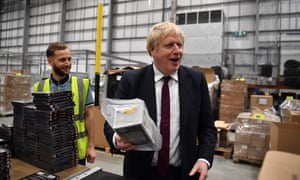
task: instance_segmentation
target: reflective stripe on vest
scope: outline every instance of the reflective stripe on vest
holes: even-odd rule
[[[86,124],[84,120],[84,110],[89,84],[89,80],[87,79],[78,78],[74,76],[72,76],[71,83],[73,96],[73,100],[75,104],[74,109],[74,113],[75,123],[77,130],[77,145],[78,149],[79,157],[80,160],[85,158],[86,156],[86,152],[88,145],[88,140],[86,128]],[[34,84],[34,91],[43,91],[45,92],[50,91],[50,79],[48,78],[43,80],[42,80]]]

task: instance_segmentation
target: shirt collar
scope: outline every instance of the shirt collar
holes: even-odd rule
[[[58,81],[54,79],[52,73],[51,76],[50,76],[53,83],[57,85],[64,84],[65,83],[70,79],[71,75],[67,75],[66,77],[59,81]]]
[[[156,82],[162,79],[164,76],[156,67],[154,63],[153,62],[154,77],[154,81]],[[176,81],[178,81],[178,70],[173,74],[169,75],[170,77]]]

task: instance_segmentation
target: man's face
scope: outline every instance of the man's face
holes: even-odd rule
[[[154,63],[160,72],[161,72],[165,75],[169,75],[175,73],[178,69],[181,63],[181,61],[183,54],[183,40],[178,36],[174,33],[172,33],[160,42],[159,41],[158,45],[151,50],[151,54],[154,60]]]
[[[53,73],[59,76],[63,77],[69,74],[70,72],[72,63],[71,59],[71,54],[69,49],[64,49],[66,50],[56,50],[54,54],[56,54],[53,56],[48,58],[48,64],[52,66]]]

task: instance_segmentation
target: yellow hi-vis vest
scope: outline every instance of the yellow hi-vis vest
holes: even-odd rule
[[[85,107],[88,90],[89,84],[89,80],[86,78],[79,78],[75,76],[71,76],[71,83],[73,98],[74,104],[75,102],[74,111],[75,121],[75,125],[77,129],[77,140],[78,156],[79,160],[85,159],[88,145],[88,139],[85,120],[84,119],[84,107]],[[39,91],[48,92],[50,91],[50,79],[48,78],[35,83],[34,86],[34,90],[35,92]]]

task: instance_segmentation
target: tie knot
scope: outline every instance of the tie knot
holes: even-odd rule
[[[164,83],[169,81],[171,77],[169,76],[165,76],[163,77]]]

